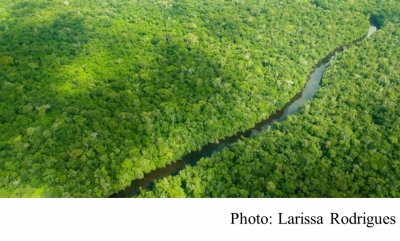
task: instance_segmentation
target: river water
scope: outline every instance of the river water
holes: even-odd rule
[[[338,52],[342,52],[344,47],[339,47],[330,54],[318,62],[310,76],[303,90],[292,98],[279,112],[258,123],[252,128],[244,132],[240,132],[235,135],[218,141],[220,143],[210,143],[205,146],[199,151],[195,151],[185,156],[180,160],[165,167],[157,169],[149,173],[145,174],[143,179],[133,180],[130,186],[111,196],[112,197],[132,197],[138,194],[140,190],[139,188],[150,189],[153,187],[155,181],[171,175],[176,175],[179,171],[183,169],[188,165],[194,166],[202,157],[209,157],[213,153],[218,151],[225,147],[229,147],[229,146],[243,137],[250,137],[259,132],[266,129],[277,121],[279,122],[285,120],[288,115],[291,115],[296,113],[301,105],[313,98],[319,87],[324,72],[330,62]],[[370,37],[378,28],[374,26],[370,26],[366,38]],[[353,42],[354,43],[358,42],[365,38],[364,37]]]

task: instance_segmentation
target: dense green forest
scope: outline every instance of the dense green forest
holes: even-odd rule
[[[399,119],[399,46],[399,4],[396,0],[327,1],[256,0],[252,1],[195,0],[120,0],[55,1],[0,0],[0,197],[106,197],[129,185],[132,179],[141,179],[144,174],[173,162],[206,144],[245,130],[283,107],[304,85],[315,64],[336,48],[347,44],[366,35],[370,21],[383,28],[376,35],[348,49],[330,65],[317,96],[296,115],[253,138],[246,139],[199,162],[198,166],[186,169],[177,176],[160,180],[153,191],[143,192],[141,196],[211,196],[215,197],[232,196],[399,196]]]
[[[331,63],[324,76],[322,84],[315,98],[304,106],[298,114],[289,117],[287,121],[274,124],[273,128],[261,133],[255,137],[243,140],[209,158],[204,158],[194,167],[189,167],[180,172],[178,176],[166,178],[156,183],[154,190],[140,193],[145,197],[330,197],[400,197],[400,111],[398,107],[400,102],[400,23],[395,19],[391,20],[398,23],[386,22],[378,32],[369,39],[364,40],[356,46],[352,46]]]

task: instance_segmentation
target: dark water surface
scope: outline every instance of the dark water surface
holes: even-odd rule
[[[235,135],[218,141],[220,143],[211,143],[203,146],[201,150],[192,152],[185,156],[180,160],[165,167],[157,169],[149,173],[145,174],[143,179],[133,180],[130,186],[111,196],[112,197],[133,197],[139,193],[139,188],[148,189],[152,188],[156,180],[172,175],[176,175],[179,171],[183,169],[188,165],[194,166],[203,157],[209,157],[212,153],[220,150],[225,147],[229,146],[243,137],[249,137],[267,128],[274,122],[278,121],[279,122],[284,120],[289,115],[295,114],[302,104],[310,100],[314,96],[318,89],[324,72],[335,54],[343,51],[344,47],[339,47],[330,54],[321,60],[316,66],[310,76],[303,90],[292,98],[281,110],[264,120],[258,123],[252,128],[244,132],[240,132]],[[368,33],[365,37],[369,37],[378,29],[374,26],[370,26]],[[358,42],[365,38],[364,37],[353,42],[354,43]]]

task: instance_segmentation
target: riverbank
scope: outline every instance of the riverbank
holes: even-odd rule
[[[279,111],[273,115],[258,123],[252,128],[244,132],[241,132],[233,136],[218,141],[218,144],[212,143],[202,147],[200,151],[193,152],[187,155],[182,159],[164,168],[158,169],[146,174],[143,179],[135,180],[131,183],[131,186],[111,196],[112,197],[131,197],[140,193],[140,189],[149,190],[154,186],[154,182],[162,178],[176,175],[188,165],[193,166],[202,158],[211,156],[214,153],[219,151],[223,148],[228,147],[232,144],[244,138],[252,137],[255,134],[268,128],[275,122],[279,122],[284,120],[288,117],[286,116],[295,114],[298,110],[305,102],[310,101],[319,88],[323,74],[331,60],[339,53],[343,52],[344,49],[363,40],[363,39],[368,38],[377,30],[376,26],[371,25],[366,36],[353,41],[349,45],[337,47],[337,48],[318,62],[311,73],[305,86],[302,91],[298,93]]]
[[[400,196],[398,168],[400,157],[400,148],[397,138],[400,134],[399,111],[397,107],[400,90],[400,73],[397,67],[400,62],[399,25],[389,23],[369,39],[365,39],[355,46],[350,46],[331,63],[324,76],[321,87],[312,101],[305,104],[298,114],[291,116],[286,121],[275,124],[272,130],[262,132],[252,138],[244,139],[208,158],[204,158],[194,167],[189,167],[173,177],[169,177],[155,183],[155,188],[141,193],[139,197],[396,197]]]
[[[361,11],[345,8],[328,11],[309,2],[295,1],[281,4],[279,0],[254,2],[220,1],[184,1],[168,6],[141,1],[135,2],[124,0],[113,2],[106,0],[97,5],[87,2],[63,2],[40,0],[29,2],[18,0],[0,0],[4,7],[0,14],[4,20],[0,25],[0,134],[0,197],[106,197],[129,185],[131,180],[144,178],[144,174],[166,166],[207,144],[250,128],[257,122],[281,109],[303,86],[315,60],[327,55],[331,50],[363,35],[362,27],[368,28],[368,16]]]

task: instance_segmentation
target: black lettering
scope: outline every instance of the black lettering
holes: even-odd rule
[[[323,224],[323,221],[322,216],[318,216],[317,224]]]
[[[235,220],[239,218],[239,214],[237,213],[231,213],[232,219],[231,224],[235,224],[234,221]]]
[[[336,224],[340,224],[338,220],[337,219],[339,218],[339,214],[337,213],[331,213],[331,224],[335,224],[334,223],[335,220]]]
[[[373,216],[368,216],[367,219],[367,227],[370,228],[374,227],[374,221],[375,217]]]
[[[341,224],[348,224],[349,222],[349,218],[346,216],[345,216],[341,217],[340,221],[341,219]]]
[[[248,216],[250,217],[244,216],[242,212],[240,213],[231,213],[231,224],[268,224],[269,222],[269,220],[267,216],[261,216],[258,214],[255,216]],[[240,220],[240,223],[236,223],[236,222]]]
[[[382,224],[382,217],[380,216],[375,216],[375,224]]]
[[[267,224],[268,222],[268,217],[264,216],[262,216],[261,219],[261,223],[263,224]]]
[[[351,224],[356,224],[357,222],[357,214],[356,213],[352,213],[354,214],[348,218],[348,222]]]
[[[390,224],[390,220],[389,222],[390,218],[391,217],[385,216],[383,219],[383,223],[386,224]]]
[[[240,224],[247,224],[247,217],[242,215],[242,213],[240,213]]]
[[[282,214],[284,213],[279,213],[279,224],[286,224],[288,223],[286,222],[283,223],[282,220]]]
[[[256,218],[254,216],[250,216],[248,221],[249,221],[250,224],[254,224],[256,222]]]
[[[310,224],[310,220],[308,219],[311,217],[307,216],[304,216],[306,217],[302,217],[301,223],[304,224]]]
[[[391,224],[396,224],[395,216],[391,216],[390,219],[392,220]]]

